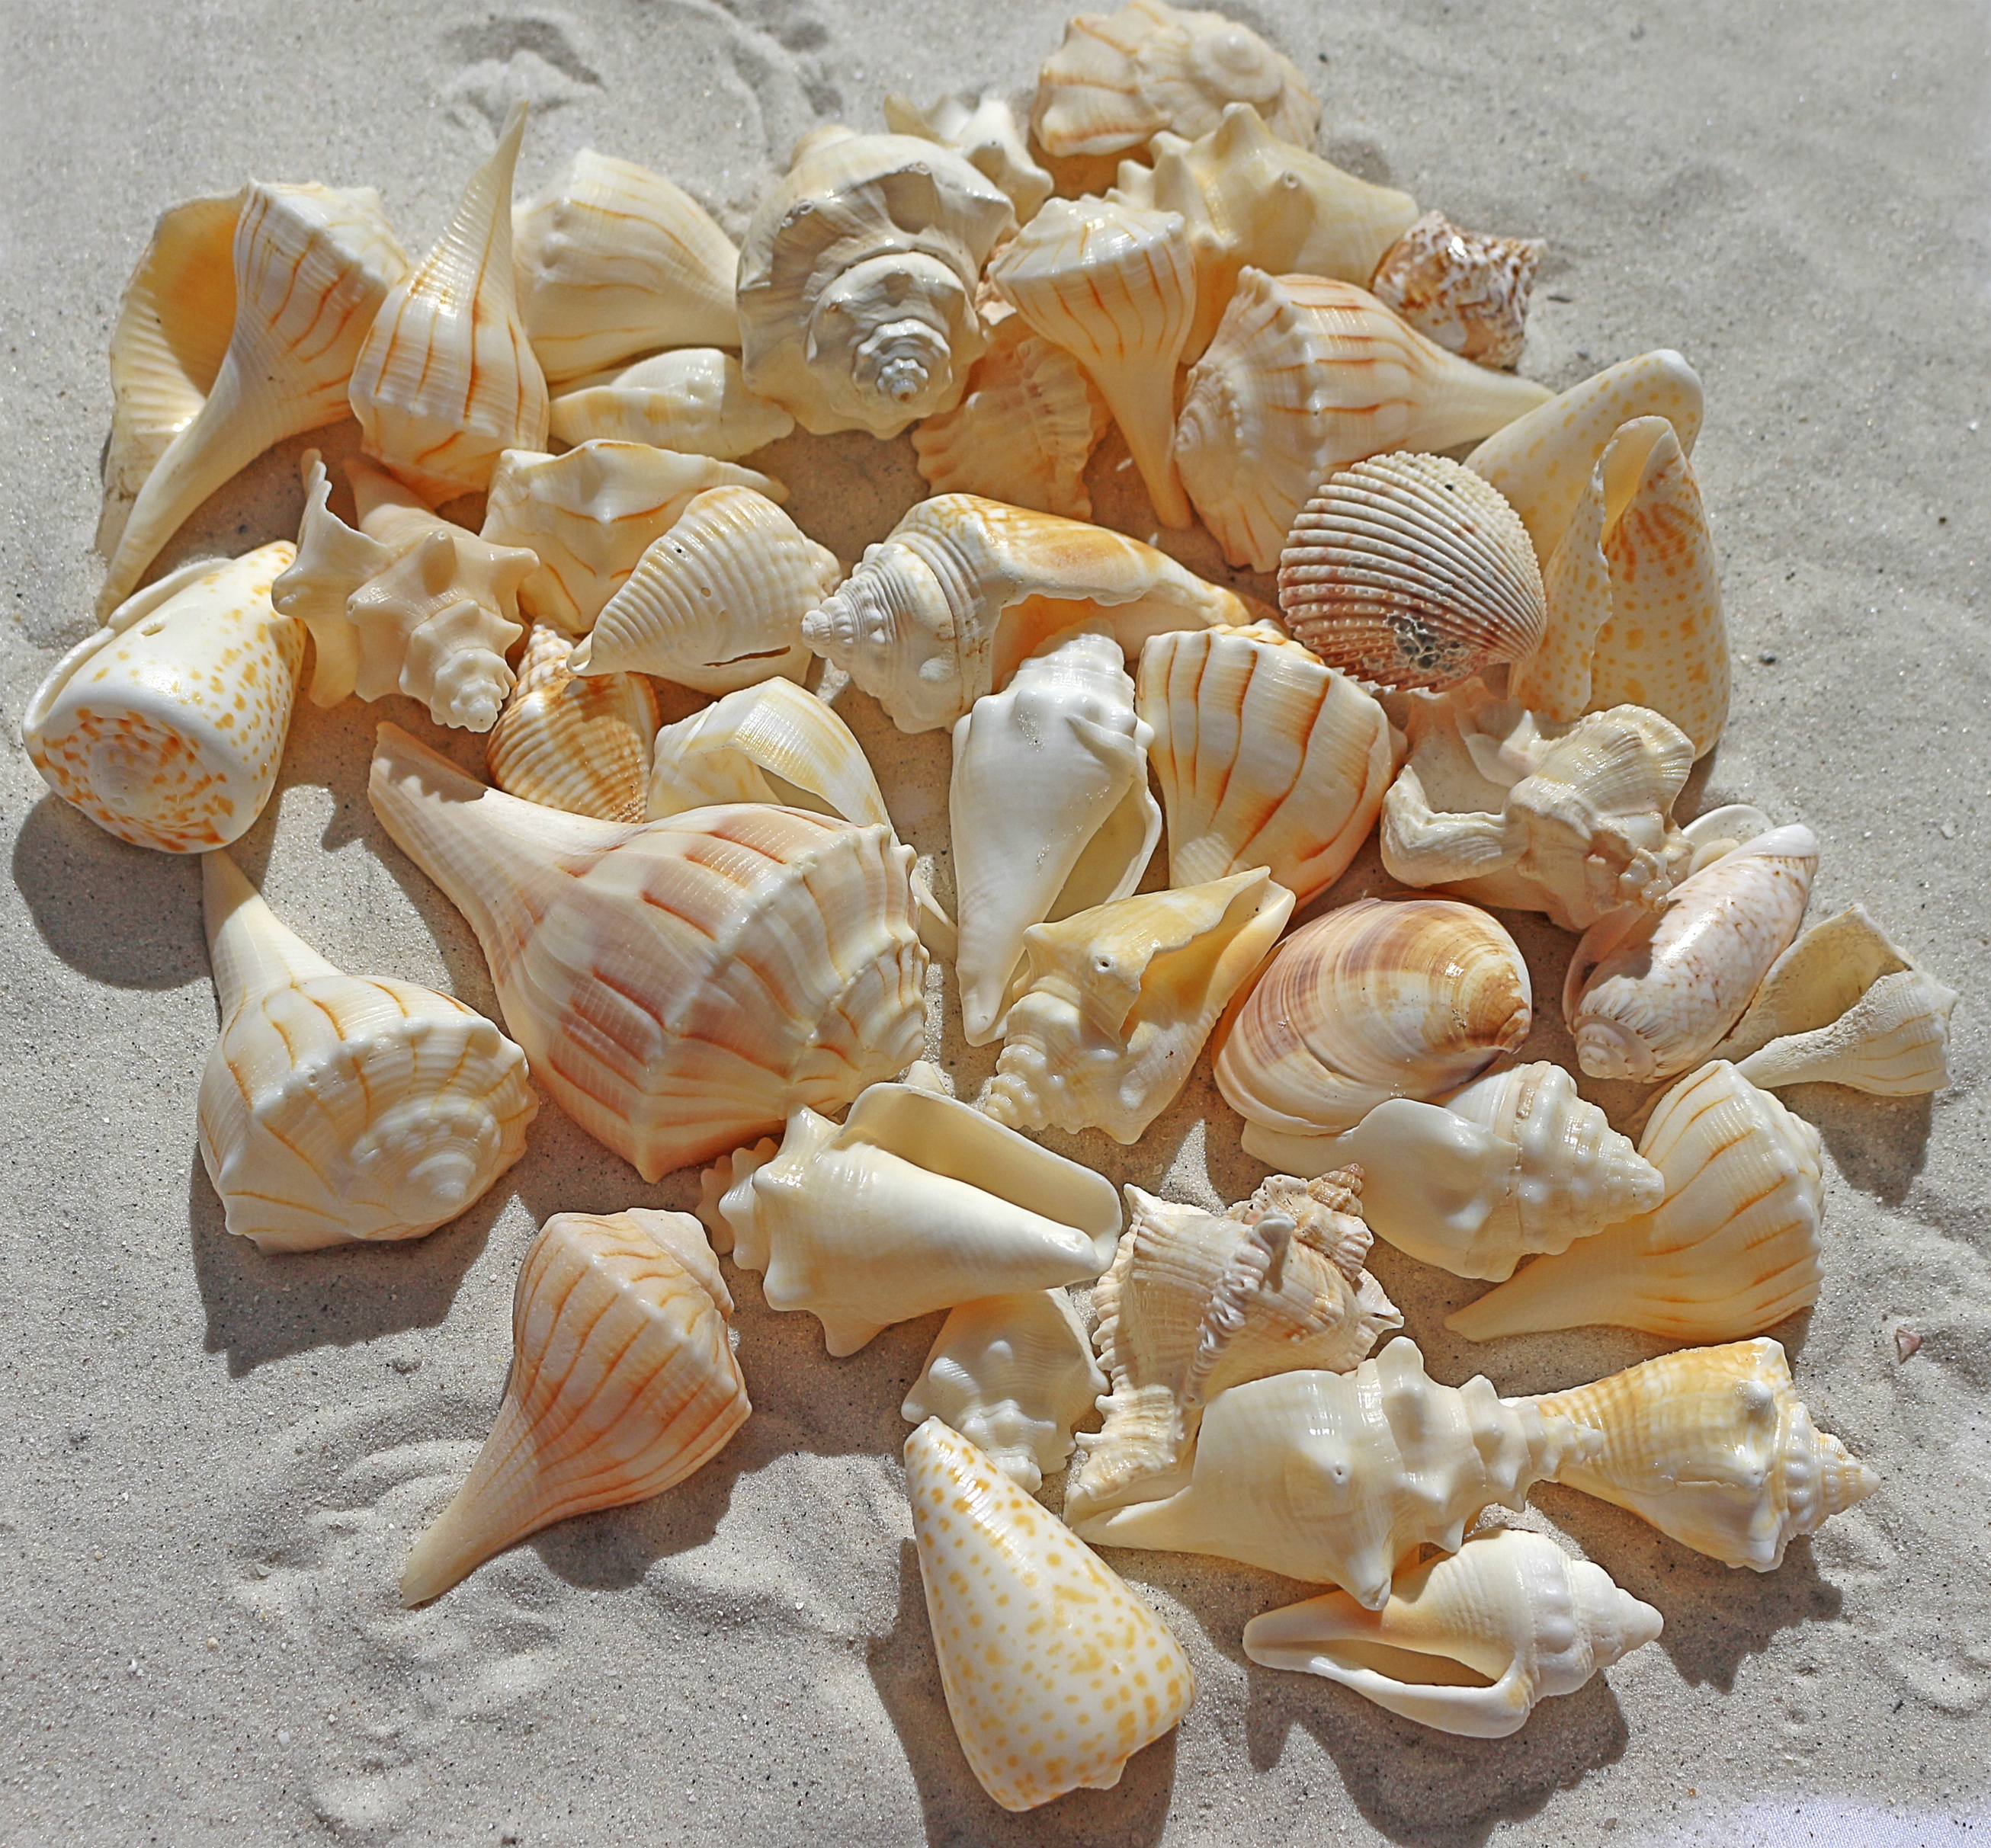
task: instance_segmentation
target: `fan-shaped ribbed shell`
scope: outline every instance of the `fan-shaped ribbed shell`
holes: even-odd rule
[[[512,696],[486,741],[486,767],[496,786],[526,800],[606,820],[636,821],[645,819],[645,795],[659,713],[655,692],[643,676],[626,674],[578,678],[567,667],[571,640],[556,627],[536,624],[529,634]]]

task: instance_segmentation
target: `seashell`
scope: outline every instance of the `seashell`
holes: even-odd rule
[[[641,555],[573,652],[573,665],[579,674],[643,671],[705,693],[720,694],[783,677],[799,681],[812,658],[801,637],[802,617],[835,590],[844,573],[834,555],[809,538],[765,494],[738,484],[699,491]]]
[[[1768,831],[1775,825],[1766,814],[1749,804],[1725,804],[1695,817],[1682,828],[1682,834],[1693,853],[1688,866],[1689,873],[1696,872]]]
[[[1156,633],[1249,620],[1239,597],[1196,576],[1161,552],[1110,530],[961,494],[923,501],[910,510],[883,542],[867,548],[858,569],[803,621],[803,640],[878,700],[900,729],[914,732],[951,726],[1050,638],[1078,626],[1105,627],[1128,652]]]
[[[1815,1532],[1831,1517],[1865,1499],[1879,1486],[1879,1477],[1832,1435],[1816,1430],[1808,1409],[1797,1398],[1783,1348],[1774,1339],[1758,1339],[1665,1354],[1590,1385],[1533,1401],[1545,1417],[1567,1417],[1603,1436],[1602,1449],[1567,1463],[1557,1478],[1564,1485],[1627,1510],[1689,1547],[1730,1564],[1767,1572],[1781,1565],[1790,1539]]]
[[[1038,142],[1053,158],[1113,154],[1142,144],[1161,130],[1193,140],[1214,130],[1229,104],[1248,104],[1278,138],[1305,148],[1312,145],[1322,110],[1296,67],[1255,32],[1220,12],[1178,9],[1159,0],[1135,0],[1111,15],[1081,13],[1069,20],[1062,45],[1041,68],[1032,113],[1032,130]]]
[[[1262,1666],[1319,1674],[1403,1717],[1457,1736],[1499,1738],[1518,1731],[1541,1699],[1574,1693],[1599,1673],[1662,1633],[1662,1613],[1619,1588],[1601,1566],[1571,1558],[1552,1538],[1502,1527],[1471,1535],[1457,1553],[1431,1557],[1399,1574],[1381,1610],[1370,1612],[1339,1591],[1257,1616],[1246,1625],[1242,1642],[1247,1658]]]
[[[1442,689],[1529,654],[1540,642],[1547,617],[1541,577],[1525,528],[1496,490],[1459,464],[1438,455],[1407,454],[1377,457],[1332,475],[1298,513],[1280,559],[1278,594],[1291,631],[1329,665],[1392,689]]]
[[[1236,1014],[1215,1061],[1214,1075],[1224,1099],[1247,1119],[1246,1149],[1282,1163],[1310,1142],[1354,1127],[1377,1104],[1393,1096],[1428,1099],[1456,1089],[1525,1040],[1530,1022],[1531,990],[1526,966],[1510,936],[1487,913],[1448,900],[1363,899],[1325,913],[1285,940]]]
[[[956,960],[964,1034],[969,1045],[983,1045],[1001,1034],[1028,929],[1128,895],[1139,882],[1161,835],[1162,812],[1148,790],[1146,749],[1152,732],[1135,713],[1133,682],[1125,671],[1120,645],[1108,634],[1085,630],[1054,643],[1022,664],[1003,692],[985,695],[954,728],[949,814],[959,934]]]
[[[1047,1474],[1061,1470],[1073,1449],[1073,1427],[1090,1415],[1108,1382],[1094,1360],[1086,1333],[1064,1290],[1049,1289],[994,1296],[961,1304],[951,1310],[900,1411],[915,1426],[935,1416],[982,1451],[995,1467],[1026,1493],[1034,1493]]]
[[[1091,1280],[1111,1262],[1121,1219],[1111,1184],[948,1096],[906,1084],[873,1084],[858,1098],[842,1126],[804,1106],[791,1113],[782,1143],[739,1150],[704,1177],[699,1214],[738,1266],[764,1272],[764,1293],[770,1308],[814,1313],[822,1323],[829,1354],[839,1357],[859,1350],[887,1326],[981,1298]]]
[[[1401,1336],[1352,1371],[1294,1371],[1234,1386],[1215,1396],[1203,1414],[1187,1486],[1165,1498],[1128,1505],[1074,1520],[1075,1531],[1093,1544],[1215,1554],[1305,1581],[1337,1584],[1372,1611],[1387,1605],[1394,1566],[1421,1543],[1456,1553],[1479,1514],[1495,1504],[1519,1510],[1534,1482],[1560,1479],[1576,1461],[1603,1448],[1601,1435],[1538,1401],[1500,1398],[1482,1376],[1455,1390],[1430,1380],[1415,1345]]]
[[[989,265],[989,280],[1036,333],[1070,353],[1097,386],[1126,440],[1159,518],[1169,526],[1186,527],[1192,518],[1170,452],[1176,370],[1188,337],[1196,304],[1196,275],[1187,232],[1181,216],[1098,198],[1050,202]]]
[[[271,606],[271,584],[294,555],[288,542],[275,542],[233,560],[195,560],[138,593],[113,613],[107,625],[68,651],[43,680],[22,718],[21,740],[49,787],[106,831],[134,844],[168,852],[197,852],[229,844],[250,828],[269,799],[280,764],[303,659],[305,629]]]
[[[491,479],[482,536],[497,543],[531,548],[540,562],[521,589],[519,603],[528,615],[584,637],[653,542],[678,522],[695,496],[719,486],[748,488],[772,501],[786,498],[786,489],[763,474],[728,462],[633,443],[596,439],[556,457],[522,450],[506,452]]]
[[[97,610],[104,617],[127,600],[161,549],[206,498],[264,451],[286,438],[342,419],[348,381],[374,314],[407,265],[373,191],[255,182],[230,201],[193,200],[163,216],[128,287],[112,341],[111,368],[117,406],[106,457],[106,503],[99,544],[115,535]],[[233,207],[225,239],[223,218]]]
[[[1340,876],[1372,828],[1395,763],[1390,723],[1376,700],[1268,623],[1158,635],[1142,649],[1137,708],[1155,732],[1150,752],[1166,815],[1171,884],[1188,887],[1261,865],[1303,905]]]
[[[1082,473],[1109,420],[1104,401],[1072,355],[1033,333],[1020,316],[1012,315],[996,326],[985,352],[969,375],[968,389],[959,406],[917,425],[911,437],[921,474],[936,492],[979,494],[1006,504],[1083,521],[1093,511]]]
[[[1663,1177],[1664,1197],[1652,1208],[1540,1259],[1448,1319],[1447,1327],[1478,1341],[1514,1333],[1602,1323],[1633,1328],[1675,1341],[1729,1340],[1760,1333],[1816,1300],[1823,1272],[1819,1235],[1824,1201],[1818,1131],[1722,1061],[1707,1065],[1662,1096],[1640,1140],[1639,1153]]]
[[[714,347],[703,347],[655,355],[606,377],[590,375],[552,399],[549,423],[552,439],[571,447],[599,438],[645,444],[669,450],[733,461],[792,433],[794,420],[785,410],[747,390],[739,359]]]
[[[521,1157],[539,1103],[527,1080],[526,1055],[485,1018],[451,997],[401,980],[353,977],[338,970],[285,928],[223,850],[203,857],[206,929],[222,1026],[200,1083],[198,1133],[203,1164],[224,1208],[227,1230],[269,1252],[311,1251],[349,1241],[384,1242],[420,1237],[466,1211]]]
[[[1219,1015],[1269,953],[1294,908],[1293,895],[1257,868],[1203,885],[1131,896],[1026,930],[1022,941],[1029,965],[1006,1016],[1003,1049],[979,1107],[1019,1130],[1101,1129],[1122,1144],[1132,1144],[1181,1090]]]
[[[441,1595],[492,1556],[541,1529],[579,1514],[646,1500],[687,1478],[723,1449],[752,1409],[729,1336],[733,1303],[697,1221],[687,1214],[634,1208],[614,1214],[555,1214],[528,1248],[516,1289],[512,1322],[514,1355],[499,1415],[462,1488],[411,1550],[400,1585],[402,1602],[410,1608]]]
[[[1518,364],[1524,346],[1526,318],[1533,280],[1547,246],[1543,240],[1465,232],[1435,210],[1418,218],[1381,257],[1367,283],[1376,297],[1444,348],[1491,368],[1511,369]]]
[[[1128,1759],[1180,1721],[1196,1696],[1189,1658],[1164,1626],[1095,1554],[965,1437],[929,1418],[905,1445],[907,1490],[935,1649],[950,1717],[970,1767],[989,1796],[1010,1812],[1032,1809],[1074,1789],[1112,1789]]]
[[[528,637],[513,693],[486,741],[487,772],[497,787],[529,802],[604,820],[628,822],[646,820],[645,802],[659,712],[655,691],[644,677],[628,673],[577,678],[567,665],[571,640],[556,628],[535,623]]]
[[[1607,916],[1586,931],[1568,967],[1562,1005],[1582,1071],[1591,1077],[1651,1082],[1673,1077],[1703,1062],[1736,1024],[1771,966],[1796,936],[1817,865],[1819,842],[1809,827],[1795,824],[1759,836],[1676,886],[1658,910],[1629,909]]]
[[[1366,457],[1395,450],[1439,451],[1487,434],[1549,399],[1545,386],[1479,366],[1443,350],[1356,284],[1299,273],[1275,277],[1247,267],[1209,347],[1191,370],[1173,437],[1173,454],[1189,498],[1231,562],[1273,571],[1296,514],[1329,475]]]
[[[665,177],[633,163],[584,148],[574,155],[557,178],[531,201],[512,209],[512,230],[519,317],[548,379],[571,379],[660,347],[738,347],[740,341],[733,295],[739,254],[719,226],[695,199]]]
[[[1095,1289],[1096,1343],[1111,1382],[1111,1394],[1099,1400],[1105,1427],[1079,1439],[1085,1457],[1066,1490],[1067,1518],[1079,1523],[1130,1501],[1152,1500],[1183,1487],[1204,1409],[1222,1391],[1244,1382],[1306,1367],[1341,1373],[1356,1366],[1381,1333],[1401,1327],[1403,1319],[1363,1266],[1370,1239],[1360,1218],[1360,1177],[1329,1176],[1309,1184],[1276,1176],[1222,1217],[1126,1187],[1130,1220],[1112,1265]]]
[[[486,788],[396,727],[380,727],[369,793],[387,832],[464,912],[483,947],[508,1024],[530,1058],[535,1077],[568,1114],[651,1180],[779,1126],[798,1104],[841,1105],[917,1055],[923,1034],[925,956],[915,936],[907,875],[913,856],[880,827],[861,828],[786,808],[740,804],[637,825],[562,814]]]
[[[788,409],[812,434],[859,429],[883,439],[957,402],[984,339],[975,300],[977,283],[992,248],[1015,229],[1015,215],[1005,194],[963,156],[918,137],[824,129],[804,138],[789,172],[760,202],[749,224],[740,260],[737,301],[747,386]]]
[[[1019,223],[1027,222],[1050,196],[1055,187],[1052,175],[1029,154],[1022,130],[1008,104],[995,95],[968,100],[949,95],[922,109],[903,93],[890,93],[883,99],[883,110],[888,130],[896,136],[908,136],[933,142],[961,155],[1009,199]]]
[[[526,334],[515,297],[510,192],[527,111],[523,98],[514,104],[492,156],[472,175],[449,226],[424,260],[398,282],[383,304],[352,368],[349,396],[369,453],[434,502],[487,490],[502,450],[545,449],[549,404],[544,375]]]
[[[271,594],[276,608],[303,621],[313,636],[312,701],[331,706],[355,693],[368,701],[401,692],[422,701],[435,723],[488,732],[516,681],[506,654],[524,631],[516,619],[519,589],[538,562],[531,550],[494,545],[438,516],[394,477],[354,456],[344,464],[359,514],[357,530],[329,511],[330,481],[318,451],[307,450],[301,460],[307,499],[294,563],[275,581]]]

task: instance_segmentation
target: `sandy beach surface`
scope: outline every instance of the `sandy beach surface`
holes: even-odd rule
[[[1991,692],[1983,590],[1991,552],[1991,342],[1986,338],[1987,16],[1967,0],[1765,5],[1268,0],[1239,8],[1319,83],[1324,152],[1472,226],[1549,239],[1523,370],[1559,387],[1649,347],[1679,347],[1704,375],[1708,419],[1695,459],[1721,550],[1737,686],[1729,730],[1689,803],[1745,798],[1822,836],[1814,918],[1863,902],[1907,951],[1960,991],[1950,1089],[1892,1102],[1819,1086],[1788,1092],[1829,1153],[1826,1283],[1815,1310],[1778,1329],[1813,1415],[1884,1475],[1883,1490],[1763,1577],[1700,1558],[1616,1510],[1550,1487],[1519,1520],[1555,1529],[1666,1616],[1664,1638],[1497,1742],[1430,1733],[1324,1683],[1250,1666],[1241,1625],[1297,1593],[1270,1575],[1163,1554],[1108,1555],[1189,1648],[1202,1693],[1180,1731],[1134,1759],[1119,1787],[1009,1817],[972,1781],[944,1710],[901,1483],[900,1405],[939,1318],[896,1327],[846,1361],[729,1267],[754,1416],[716,1463],[662,1499],[544,1532],[416,1613],[393,1595],[406,1547],[459,1481],[497,1404],[517,1262],[549,1213],[689,1203],[695,1176],[647,1187],[548,1104],[524,1158],[464,1220],[410,1245],[273,1259],[229,1236],[195,1149],[195,1085],[215,1031],[195,862],[124,847],[49,794],[11,741],[0,763],[12,878],[0,899],[0,1839],[9,1843],[1950,1843],[1985,1825],[1991,1679],[1991,1213],[1986,1203]],[[0,712],[9,739],[47,666],[90,628],[108,332],[126,274],[162,207],[256,177],[377,185],[409,250],[426,248],[515,93],[532,98],[522,193],[585,144],[655,166],[699,194],[736,235],[798,134],[820,121],[875,127],[887,91],[1027,90],[1065,15],[1047,0],[628,0],[556,10],[126,1],[89,7],[9,7],[0,72]],[[400,700],[298,712],[277,795],[239,853],[280,914],[341,967],[439,985],[495,1014],[483,958],[459,916],[384,837],[363,797],[373,726],[392,718],[476,766],[481,748]],[[1372,1263],[1440,1379],[1526,1393],[1584,1382],[1660,1348],[1601,1330],[1471,1346],[1441,1319],[1477,1290],[1378,1246]],[[795,437],[764,453],[804,528],[849,559],[922,493],[908,443]],[[1254,1184],[1233,1118],[1202,1073],[1139,1147],[1048,1137],[1111,1175],[1217,1205]],[[850,692],[839,705],[876,755],[901,831],[924,852],[944,847],[945,735],[907,739]],[[300,440],[274,450],[182,531],[166,562],[294,533]],[[1516,917],[1543,1004],[1526,1056],[1567,1056],[1555,995],[1572,939]],[[936,1048],[970,1096],[993,1060],[960,1044],[952,985],[934,978]],[[1104,513],[1127,504],[1116,440],[1093,467]],[[1334,896],[1383,884],[1372,849]]]

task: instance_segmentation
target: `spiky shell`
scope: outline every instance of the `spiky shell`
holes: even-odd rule
[[[1009,104],[994,95],[968,99],[947,96],[923,108],[902,93],[891,93],[883,99],[883,110],[887,128],[893,134],[927,140],[963,156],[1009,199],[1019,223],[1027,223],[1055,190],[1052,175],[1031,157]]]
[[[550,431],[553,440],[570,447],[603,438],[648,444],[663,449],[733,460],[791,434],[795,421],[785,410],[747,390],[739,359],[714,347],[696,347],[656,355],[609,375],[588,375],[552,398]]]
[[[1543,240],[1466,233],[1434,210],[1418,219],[1380,259],[1367,284],[1379,299],[1445,348],[1489,367],[1511,369],[1519,362],[1524,345],[1526,318],[1533,282],[1547,248]]]
[[[558,629],[536,623],[529,634],[512,695],[487,739],[485,759],[490,778],[499,788],[529,802],[610,821],[642,821],[659,712],[654,689],[640,674],[617,674],[580,678],[568,668],[570,639]]]

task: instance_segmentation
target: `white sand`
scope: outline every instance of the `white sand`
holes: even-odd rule
[[[1813,1412],[1884,1473],[1883,1491],[1762,1578],[1699,1558],[1613,1510],[1547,1489],[1537,1512],[1666,1615],[1665,1638],[1500,1743],[1431,1734],[1324,1684],[1247,1666],[1241,1625],[1293,1590],[1267,1575],[1158,1554],[1113,1556],[1189,1646],[1203,1693],[1180,1733],[1137,1758],[1119,1789],[1009,1819],[972,1784],[943,1710],[899,1479],[900,1402],[938,1319],[892,1330],[852,1361],[827,1361],[814,1320],[769,1315],[750,1277],[735,1285],[755,1417],[720,1462],[675,1493],[541,1535],[416,1615],[392,1595],[402,1553],[465,1467],[496,1402],[516,1263],[548,1212],[686,1201],[686,1177],[648,1188],[548,1106],[526,1158],[464,1221],[411,1247],[271,1259],[227,1236],[194,1150],[194,1085],[214,1031],[193,864],[122,847],[47,794],[18,751],[0,752],[14,882],[6,896],[0,1576],[0,1840],[52,1842],[1055,1843],[1945,1841],[1983,1809],[1991,1670],[1991,1220],[1985,1204],[1984,854],[1991,805],[1982,585],[1991,554],[1982,8],[1968,5],[1617,7],[1279,2],[1243,9],[1325,83],[1329,153],[1475,226],[1550,239],[1524,369],[1558,386],[1651,345],[1683,348],[1706,376],[1710,417],[1696,459],[1723,550],[1737,694],[1707,790],[1810,821],[1825,842],[1814,916],[1857,900],[1959,989],[1955,1087],[1931,1103],[1795,1092],[1831,1150],[1828,1280],[1816,1311],[1781,1330]],[[0,579],[12,626],[0,703],[10,733],[45,667],[89,627],[107,332],[127,270],[163,206],[254,176],[377,184],[411,250],[432,237],[513,85],[535,97],[524,186],[585,142],[656,165],[707,198],[734,229],[796,134],[819,118],[873,125],[886,90],[1026,86],[1063,20],[1050,0],[753,0],[488,15],[473,8],[119,2],[10,10],[0,97]],[[362,793],[374,722],[427,727],[399,701],[298,715],[279,797],[240,854],[281,915],[342,965],[438,983],[492,1010],[482,959],[458,916],[382,836]],[[1526,1391],[1583,1381],[1656,1350],[1639,1338],[1594,1332],[1470,1348],[1439,1323],[1472,1289],[1380,1249],[1375,1266],[1440,1376]],[[919,494],[907,446],[846,438],[774,451],[804,525],[849,556]],[[1094,1137],[1069,1146],[1116,1176],[1234,1198],[1256,1172],[1202,1080],[1131,1157]],[[295,443],[208,508],[175,548],[236,550],[295,527]],[[913,837],[937,845],[944,745],[899,741],[866,702],[846,698]],[[1569,943],[1537,922],[1523,931],[1546,1000]],[[1567,1051],[1552,1004],[1530,1052]],[[989,1060],[955,1057],[966,1090]]]

